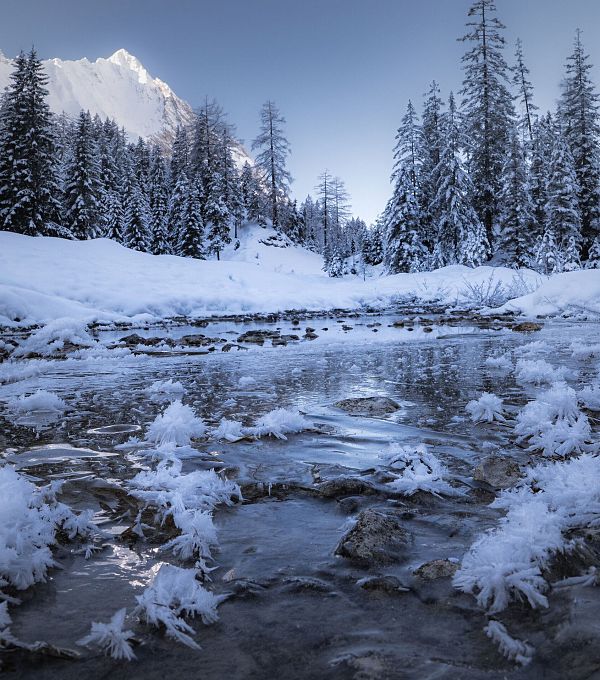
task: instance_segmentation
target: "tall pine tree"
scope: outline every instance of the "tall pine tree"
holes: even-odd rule
[[[252,149],[259,152],[256,157],[256,167],[262,175],[263,182],[269,197],[269,216],[275,229],[280,227],[279,206],[288,199],[289,187],[292,179],[287,167],[287,158],[290,153],[290,146],[284,132],[285,119],[273,101],[267,101],[263,106],[260,113],[260,131],[252,144]]]
[[[468,13],[471,20],[467,22],[468,33],[461,39],[473,45],[463,57],[464,77],[462,92],[463,98],[462,108],[464,113],[467,136],[469,140],[469,172],[474,191],[473,204],[485,228],[488,241],[492,244],[497,226],[499,210],[498,198],[500,193],[500,183],[514,117],[512,98],[509,89],[508,67],[504,57],[504,40],[502,33],[505,27],[495,15],[496,9],[494,0],[475,0]]]
[[[3,229],[30,235],[68,235],[58,224],[60,218],[59,189],[56,176],[55,140],[53,134],[51,113],[46,100],[48,78],[34,48],[26,55],[22,52],[15,61],[15,69],[11,76],[11,83],[4,96],[1,111],[0,146],[0,223]]]

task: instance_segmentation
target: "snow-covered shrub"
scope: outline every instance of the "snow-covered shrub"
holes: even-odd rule
[[[192,437],[199,437],[204,435],[206,429],[202,420],[196,416],[192,408],[182,403],[178,398],[168,406],[163,413],[158,415],[148,429],[146,440],[159,446],[171,444],[182,446],[189,445]]]
[[[564,367],[560,367],[556,368],[544,360],[532,360],[522,359],[517,362],[516,369],[516,377],[518,382],[522,384],[544,385],[559,381],[569,376],[569,370]]]
[[[199,616],[206,625],[218,620],[217,606],[224,600],[226,596],[217,596],[203,588],[197,580],[195,569],[184,569],[168,564],[163,564],[149,586],[136,599],[138,603],[134,613],[147,623],[158,627],[164,626],[167,635],[173,639],[195,649],[200,648],[191,636],[196,631],[181,617],[185,616],[192,617]]]
[[[503,403],[502,399],[491,393],[484,392],[479,399],[470,401],[467,405],[466,409],[470,416],[473,422],[491,422],[496,421],[505,422]]]
[[[510,298],[509,292],[501,281],[494,280],[494,272],[487,279],[476,282],[464,280],[464,286],[458,293],[459,299],[467,306],[471,308],[498,307],[506,303]]]
[[[271,411],[260,418],[253,427],[247,428],[245,431],[247,435],[257,437],[272,436],[283,440],[287,439],[286,434],[297,433],[311,428],[312,424],[298,412],[291,409],[278,408]]]
[[[69,318],[60,318],[53,321],[36,331],[14,350],[13,356],[17,357],[32,354],[43,356],[49,356],[58,350],[62,350],[67,342],[76,346],[91,347],[97,344],[87,331],[87,325],[83,322]]]
[[[0,497],[3,501],[0,505],[0,587],[9,586],[22,590],[28,588],[38,582],[45,580],[48,569],[55,565],[50,546],[56,543],[56,532],[62,527],[73,539],[77,534],[84,535],[97,531],[97,527],[91,522],[91,515],[89,511],[78,516],[66,505],[57,500],[56,495],[60,489],[61,484],[57,482],[41,487],[37,487],[9,465],[0,468]],[[0,594],[3,599],[12,599],[4,594]]]
[[[591,428],[587,417],[579,411],[577,395],[574,390],[564,383],[555,383],[552,387],[544,392],[535,400],[529,403],[521,410],[516,419],[515,432],[520,442],[529,440],[529,450],[540,450],[546,455],[557,455],[565,457],[573,453],[580,453],[588,450],[591,438]]]
[[[144,393],[155,399],[173,399],[182,397],[186,391],[182,383],[178,381],[174,381],[172,379],[161,381],[156,381],[149,387],[144,390]]]
[[[506,510],[506,516],[501,519],[498,527],[483,534],[471,547],[462,559],[461,566],[454,578],[454,586],[475,596],[480,606],[492,613],[503,611],[512,600],[528,602],[531,607],[548,607],[545,591],[549,588],[542,571],[554,554],[567,551],[577,543],[565,537],[565,533],[575,528],[598,524],[600,517],[600,456],[584,454],[578,458],[533,466],[517,487],[502,492],[491,506]]]
[[[35,393],[28,395],[24,395],[8,400],[7,407],[16,414],[39,412],[49,412],[62,413],[67,409],[67,405],[64,400],[57,395],[45,390],[39,389]]]
[[[450,475],[447,467],[435,456],[427,451],[426,445],[410,446],[402,446],[391,443],[388,454],[384,456],[387,464],[396,478],[387,484],[391,489],[407,496],[411,496],[418,491],[424,491],[437,495],[459,495],[458,491],[451,486],[445,479]]]
[[[103,649],[106,654],[117,660],[124,659],[130,661],[136,658],[131,646],[130,641],[133,637],[133,632],[130,630],[124,630],[125,619],[126,615],[126,609],[124,608],[116,612],[112,617],[109,623],[104,623],[92,622],[90,633],[76,643],[83,646],[94,644]]]
[[[600,385],[596,386],[589,386],[582,389],[579,393],[579,401],[583,407],[593,411],[600,411]]]
[[[529,664],[532,659],[534,651],[532,646],[524,642],[513,638],[508,632],[504,625],[499,622],[491,619],[484,629],[485,634],[497,644],[501,653],[508,659],[516,662],[523,666]]]

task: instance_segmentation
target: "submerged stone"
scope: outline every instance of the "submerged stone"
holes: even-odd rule
[[[341,409],[352,415],[367,416],[377,416],[386,415],[397,411],[402,407],[395,401],[389,397],[377,396],[372,397],[352,398],[339,401],[334,404],[334,406]]]
[[[483,460],[480,464],[476,466],[473,472],[473,479],[481,482],[485,482],[496,488],[504,489],[512,486],[520,479],[522,475],[520,467],[513,459],[496,455],[491,455]]]
[[[394,515],[371,509],[361,512],[355,525],[342,537],[335,550],[335,554],[367,566],[372,564],[397,562],[405,559],[408,548],[412,541],[412,535]]]

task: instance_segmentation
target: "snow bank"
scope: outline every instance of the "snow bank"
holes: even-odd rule
[[[558,274],[548,279],[533,293],[512,300],[501,307],[501,311],[514,311],[528,316],[545,315],[552,316],[565,313],[570,314],[583,314],[600,315],[600,269],[592,269]]]
[[[263,244],[274,231],[250,225],[242,228],[239,250],[229,250],[222,261],[201,261],[173,256],[156,256],[127,249],[108,239],[76,241],[45,237],[31,237],[0,231],[0,323],[8,325],[43,323],[66,317],[81,322],[127,320],[142,321],[179,315],[198,316],[255,312],[273,312],[294,309],[324,310],[334,308],[385,307],[404,297],[452,305],[469,295],[469,290],[493,280],[510,288],[516,276],[515,270],[505,268],[452,266],[427,273],[401,274],[363,281],[360,277],[330,278],[322,272],[320,257],[300,247],[280,248]],[[519,274],[528,286],[536,287],[540,275],[523,269]]]

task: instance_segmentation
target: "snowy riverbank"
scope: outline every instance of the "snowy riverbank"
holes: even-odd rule
[[[325,310],[336,308],[355,309],[367,307],[384,308],[403,302],[433,303],[449,307],[496,307],[509,301],[504,307],[527,315],[569,313],[600,313],[600,269],[559,275],[547,280],[531,270],[517,271],[501,267],[472,268],[453,266],[426,273],[386,276],[329,278],[320,269],[321,257],[300,247],[280,248],[265,243],[274,232],[258,227],[248,227],[238,249],[229,248],[222,261],[200,261],[172,256],[155,256],[130,250],[105,239],[78,242],[46,237],[30,237],[0,231],[0,324],[11,326],[44,323],[64,316],[83,321],[147,321],[176,316],[199,317],[210,315],[279,312],[292,309]]]

